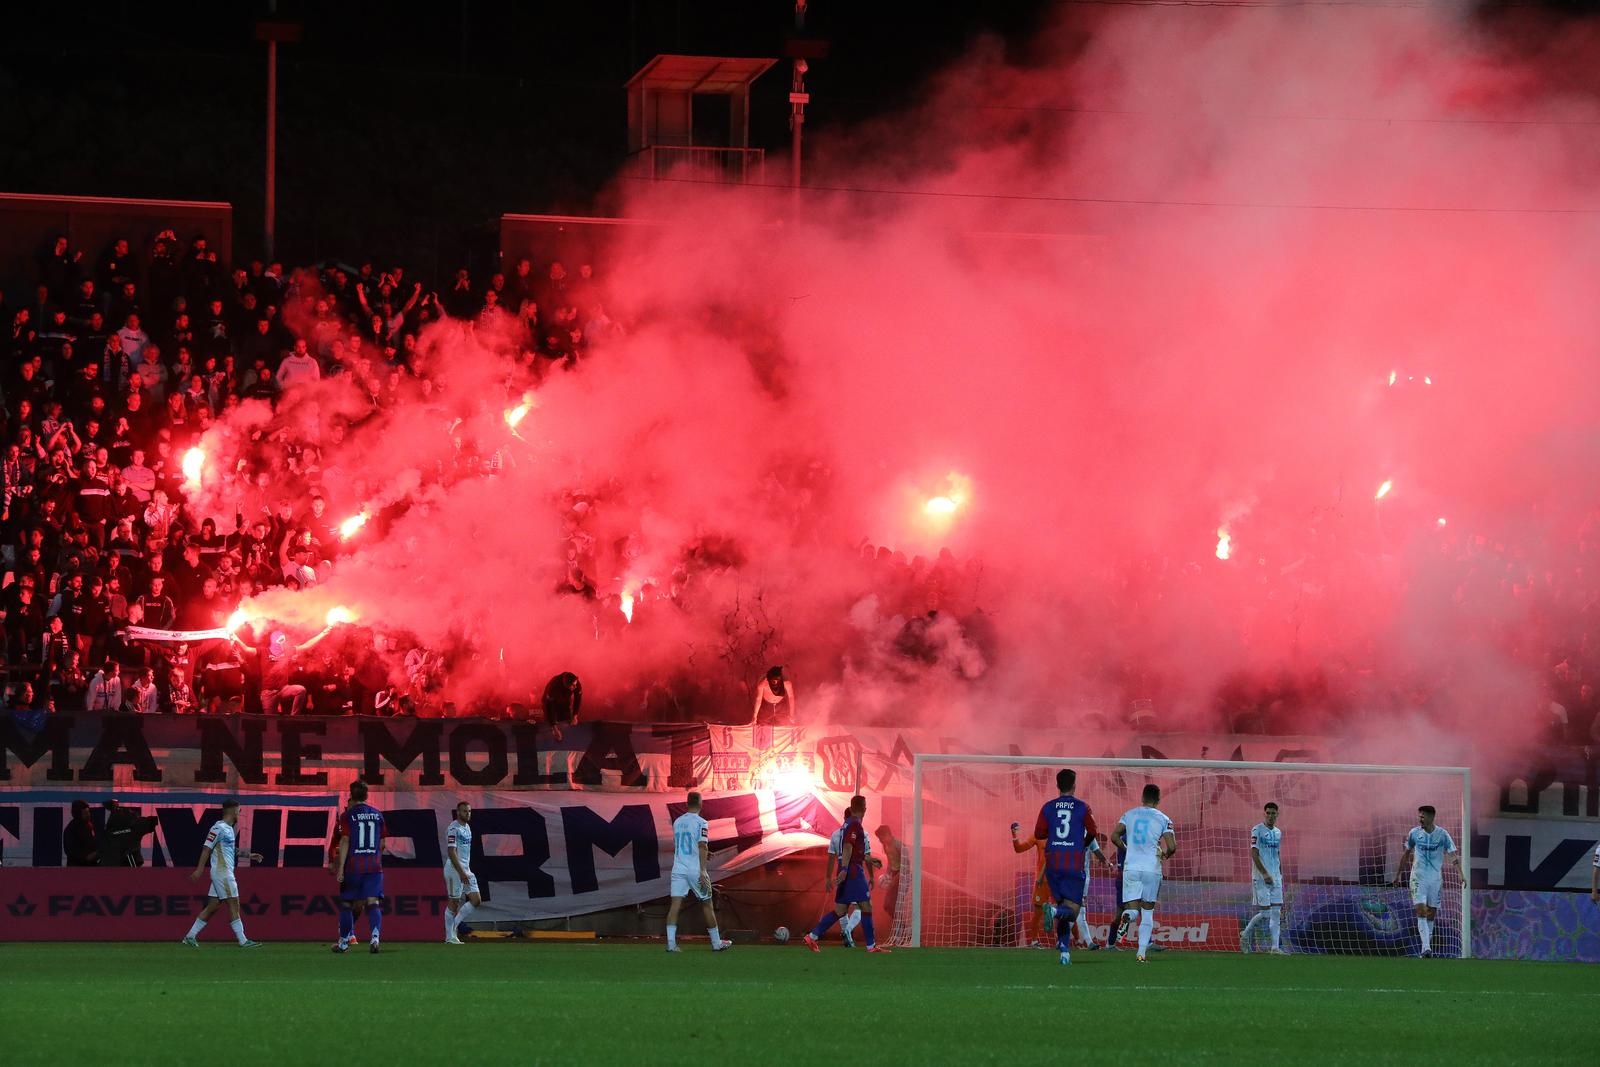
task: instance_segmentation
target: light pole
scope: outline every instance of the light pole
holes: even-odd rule
[[[301,28],[298,24],[269,20],[258,21],[255,27],[255,38],[267,43],[267,86],[263,242],[264,257],[269,261],[273,258],[275,239],[276,185],[277,55],[279,43],[296,43],[300,38]],[[276,0],[269,0],[269,14],[276,13]]]

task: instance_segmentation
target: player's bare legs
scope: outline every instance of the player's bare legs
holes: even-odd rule
[[[676,942],[676,929],[683,899],[680,895],[671,898],[666,920],[667,940],[667,952],[679,952]]]
[[[448,901],[445,919],[446,931],[445,944],[462,944],[459,938],[459,925],[470,917],[474,910],[481,905],[481,893],[473,892],[462,897],[452,898]]]
[[[804,943],[814,952],[820,952],[820,940],[831,927],[842,920],[848,909],[848,904],[836,904],[831,911],[825,912],[812,931],[805,936]]]
[[[1148,948],[1152,937],[1154,922],[1153,914],[1155,905],[1155,901],[1141,901],[1138,933],[1139,939],[1136,961],[1141,962],[1146,962]]]
[[[1431,958],[1432,954],[1431,947],[1434,925],[1437,915],[1436,909],[1424,903],[1417,903],[1414,910],[1417,921],[1417,925],[1422,947],[1421,958]]]
[[[732,943],[721,938],[718,924],[711,899],[709,897],[702,901],[702,915],[712,942],[714,952],[721,952],[731,947]]]

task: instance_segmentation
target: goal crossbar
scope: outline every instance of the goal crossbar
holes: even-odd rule
[[[1470,768],[1462,766],[1427,766],[1184,759],[1046,756],[961,754],[955,753],[914,753],[913,761],[912,918],[910,936],[911,947],[922,946],[923,882],[924,773],[930,764],[1020,765],[1034,767],[1096,767],[1256,771],[1385,774],[1431,774],[1460,777],[1462,784],[1462,801],[1459,816],[1462,833],[1458,846],[1462,867],[1462,958],[1472,956],[1471,873],[1472,852]]]

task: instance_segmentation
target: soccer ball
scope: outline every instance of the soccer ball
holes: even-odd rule
[[[785,926],[779,926],[774,932],[773,936],[775,941],[779,943],[786,943],[790,938],[790,930]]]

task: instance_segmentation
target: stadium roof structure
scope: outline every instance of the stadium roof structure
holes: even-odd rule
[[[644,89],[652,91],[732,94],[741,92],[776,63],[775,59],[715,57],[678,55],[657,55],[647,63],[624,84],[626,89]]]

